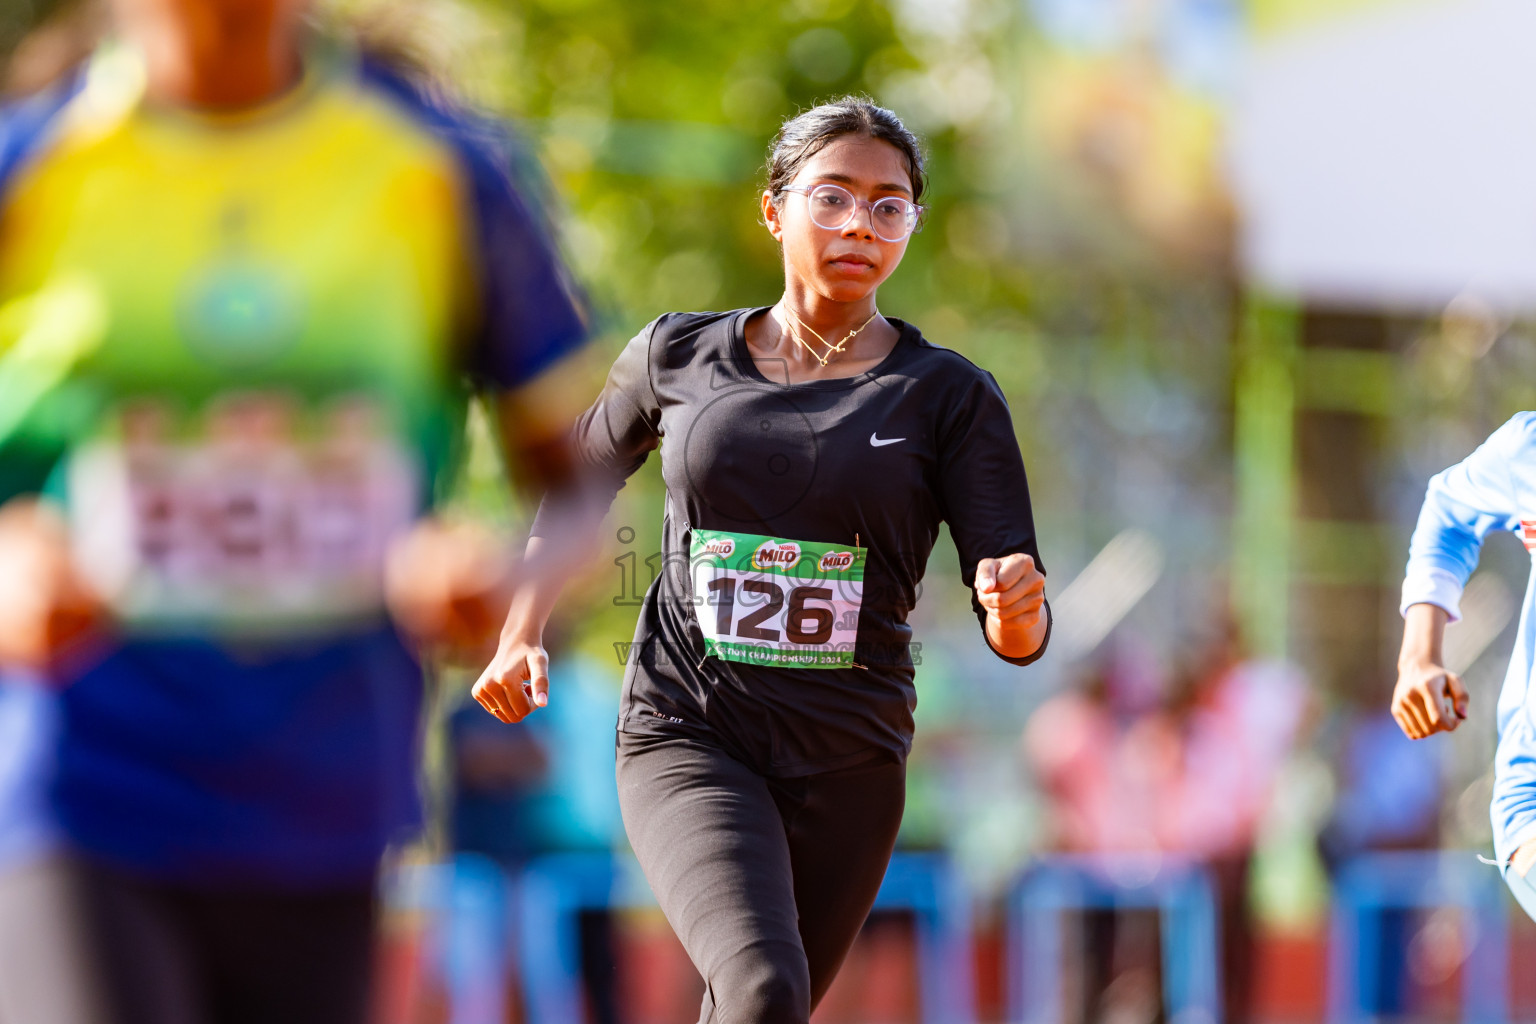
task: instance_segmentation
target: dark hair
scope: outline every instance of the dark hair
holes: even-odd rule
[[[783,189],[788,186],[805,163],[834,140],[848,135],[861,135],[889,143],[901,152],[907,162],[914,202],[920,202],[927,185],[922,144],[896,114],[864,97],[846,96],[800,113],[783,124],[770,149],[767,165],[768,178],[767,185],[776,205],[782,202]]]

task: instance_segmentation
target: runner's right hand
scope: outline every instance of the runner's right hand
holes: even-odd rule
[[[75,565],[70,548],[68,530],[61,516],[50,506],[31,498],[17,498],[0,508],[0,608],[0,664],[43,673],[58,667],[60,660],[96,634],[105,617],[103,601],[84,580]]]
[[[503,637],[494,657],[472,689],[472,695],[484,708],[500,720],[509,724],[518,722],[548,702],[548,655],[541,643]]]
[[[1413,662],[1399,667],[1399,674],[1391,705],[1392,716],[1410,739],[1421,739],[1438,732],[1452,732],[1467,717],[1469,698],[1460,678],[1439,665],[1429,662]]]

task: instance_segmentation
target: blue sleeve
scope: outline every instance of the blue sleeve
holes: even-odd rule
[[[36,126],[29,124],[26,107],[21,105],[0,105],[0,200],[2,200],[18,167],[35,144],[35,139],[39,133]]]
[[[83,83],[83,75],[77,74],[47,90],[17,101],[0,106],[0,199],[8,187],[14,174],[44,143],[62,111],[78,92]]]
[[[514,184],[508,159],[501,157],[488,139],[467,142],[460,150],[472,186],[480,284],[480,321],[471,348],[471,372],[494,387],[513,388],[528,382],[564,356],[579,348],[589,335],[587,320],[575,289],[557,253],[549,231]]]
[[[453,148],[465,178],[474,247],[471,262],[477,278],[478,315],[467,350],[467,371],[483,386],[508,390],[527,383],[584,343],[589,333],[585,303],[560,258],[549,226],[534,205],[535,189],[520,186],[514,168],[528,163],[517,160],[518,142],[504,125],[464,112],[427,95],[387,68],[365,62],[365,79],[403,105],[414,118]]]
[[[606,513],[629,477],[636,473],[661,441],[661,406],[654,387],[652,375],[653,349],[658,329],[665,330],[666,316],[652,322],[628,343],[611,368],[599,398],[577,420],[572,433],[576,454],[585,471],[591,506]],[[547,496],[537,512],[530,535],[538,537],[556,537],[555,523],[569,512],[564,500],[553,502]]]
[[[1453,622],[1460,617],[1459,602],[1464,586],[1478,564],[1482,543],[1488,533],[1495,530],[1514,531],[1520,528],[1518,505],[1512,480],[1511,463],[1521,457],[1536,426],[1536,413],[1518,413],[1462,462],[1431,478],[1411,543],[1400,608],[1404,611],[1414,603],[1430,603],[1446,609]]]

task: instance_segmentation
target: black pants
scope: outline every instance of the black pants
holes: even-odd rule
[[[835,772],[790,779],[766,778],[714,746],[696,740],[643,738],[620,735],[617,775],[622,814],[631,843],[665,915],[707,984],[699,1024],[805,1024],[826,992],[872,906],[892,853],[904,803],[904,766],[887,758]]]
[[[207,890],[147,880],[97,865],[76,862],[85,918],[103,980],[111,1021],[123,1024],[367,1024],[375,918],[375,892],[371,883],[338,890]]]

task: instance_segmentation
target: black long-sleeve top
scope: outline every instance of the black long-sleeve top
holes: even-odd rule
[[[900,338],[886,360],[857,377],[786,384],[755,363],[745,344],[744,325],[758,310],[664,315],[627,343],[595,404],[579,419],[575,436],[582,459],[608,481],[607,501],[659,446],[666,489],[662,570],[645,595],[627,665],[619,727],[625,733],[698,735],[711,738],[766,775],[797,776],[832,770],[886,753],[902,760],[910,749],[916,698],[908,619],[941,522],[947,522],[959,555],[961,578],[970,587],[980,559],[1022,552],[1040,562],[1025,471],[1004,397],[991,375],[952,351],[928,343],[914,326],[893,320]],[[853,667],[807,668],[754,665],[706,655],[699,615],[715,615],[707,595],[696,595],[689,570],[690,532],[699,528],[867,549]],[[1045,643],[1030,658],[1005,659],[1024,666],[1041,656]],[[985,613],[973,595],[973,606],[984,627]],[[534,534],[548,532],[542,515]]]

